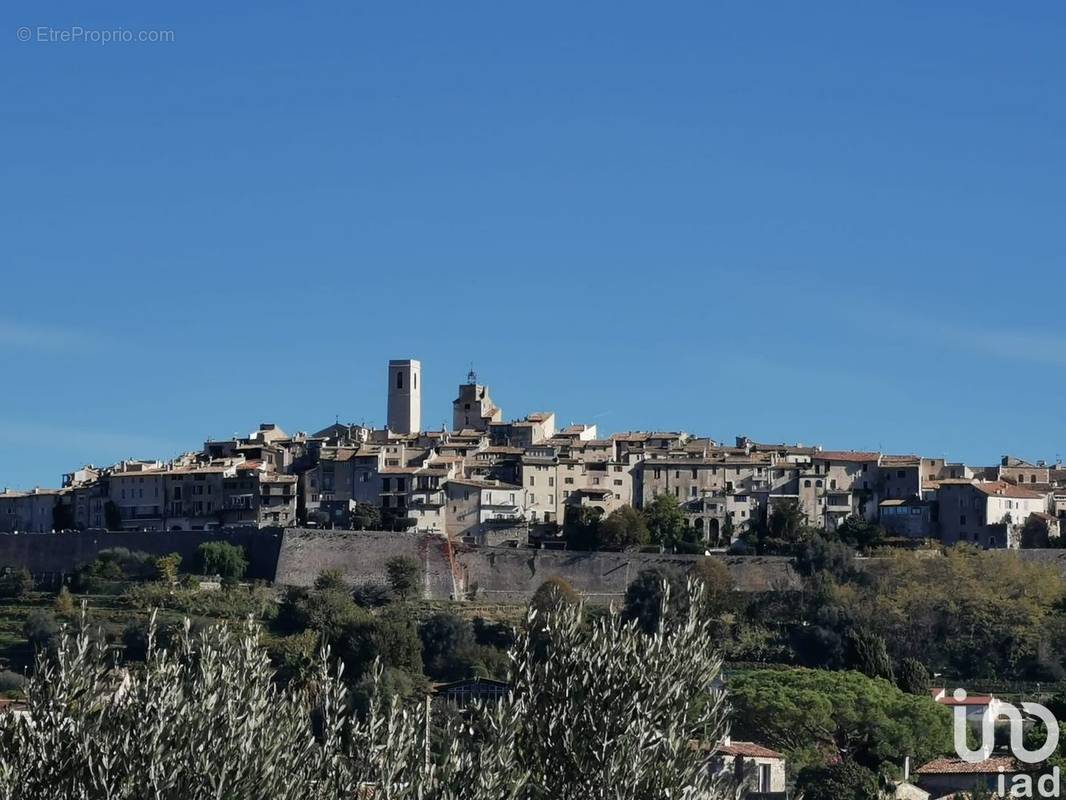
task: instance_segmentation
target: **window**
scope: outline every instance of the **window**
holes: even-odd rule
[[[967,523],[967,519],[966,515],[960,515],[960,522],[959,524],[964,527]]]
[[[619,479],[616,479],[612,482],[617,486],[621,486],[623,485],[623,481]]]
[[[897,473],[897,478],[904,478],[905,476],[905,471],[903,470],[898,470]]]
[[[698,493],[698,490],[696,486],[692,486],[691,488],[691,492],[690,493],[692,497],[696,497]]]
[[[696,480],[698,476],[696,467],[691,470],[691,478]]]
[[[386,492],[390,491],[391,483],[391,479],[386,477],[382,479],[382,491]]]
[[[810,488],[811,486],[811,481],[809,480],[805,480],[804,483],[804,487],[806,488]]]
[[[529,483],[530,487],[535,485],[535,476],[530,474],[529,479]]]
[[[399,371],[396,374],[396,389],[403,389],[403,373]]]
[[[548,486],[550,487],[554,486],[554,478],[550,476],[548,478]]]
[[[417,377],[417,373],[413,373],[412,378],[412,388],[413,390],[417,390],[418,386]]]
[[[758,764],[758,786],[757,791],[761,793],[769,793],[771,790],[771,766],[768,764]]]
[[[565,478],[564,479],[564,483],[567,484],[573,484],[575,480],[571,477],[567,477]]]

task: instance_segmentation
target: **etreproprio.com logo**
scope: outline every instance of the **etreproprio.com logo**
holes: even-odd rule
[[[1021,710],[1014,705],[997,701],[987,706],[980,720],[980,747],[971,750],[968,741],[969,722],[966,707],[962,704],[967,698],[966,690],[956,689],[952,695],[958,704],[953,709],[953,734],[955,750],[960,759],[971,764],[983,762],[991,756],[994,746],[996,720],[1004,716],[1010,725],[1010,750],[1015,759],[1024,764],[1038,764],[1047,760],[1057,749],[1059,738],[1059,725],[1054,715],[1042,704],[1027,702],[1021,703]],[[1059,797],[1060,774],[1057,766],[1050,772],[1038,775],[1018,774],[1011,776],[1009,787],[1007,775],[1001,772],[998,777],[997,791],[1000,796],[1016,798]],[[1040,720],[1045,725],[1046,737],[1044,744],[1035,750],[1029,750],[1024,743],[1024,725],[1022,711]]]

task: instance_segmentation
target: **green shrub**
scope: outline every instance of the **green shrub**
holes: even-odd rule
[[[73,590],[80,593],[120,593],[123,581],[152,581],[156,576],[155,558],[147,553],[117,547],[101,550],[94,561],[84,564],[75,571],[72,581]]]
[[[217,575],[222,578],[239,579],[243,578],[248,566],[245,548],[220,541],[202,543],[197,549],[196,562],[200,573],[204,575]]]
[[[19,673],[8,670],[2,670],[0,673],[0,694],[10,695],[21,693],[27,682],[26,677]]]
[[[250,615],[258,619],[272,619],[278,611],[273,591],[265,586],[238,587],[227,591],[201,590],[197,588],[187,588],[183,585],[170,586],[158,583],[130,585],[125,592],[125,597],[131,605],[143,611],[159,608],[177,611],[188,615],[236,620]]]
[[[405,601],[415,594],[421,577],[422,567],[420,563],[414,559],[406,556],[394,556],[386,561],[386,570],[388,582],[392,590],[401,600]]]
[[[365,608],[376,608],[388,605],[393,599],[392,589],[386,584],[374,582],[365,582],[355,586],[352,592],[353,601]]]
[[[24,567],[17,568],[5,568],[0,576],[0,597],[24,599],[32,592],[35,586],[31,573]]]
[[[27,617],[23,625],[23,635],[36,651],[50,650],[55,643],[59,632],[59,627],[53,615],[47,611],[38,609],[31,612]]]

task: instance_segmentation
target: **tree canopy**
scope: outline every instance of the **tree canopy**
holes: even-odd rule
[[[386,561],[386,573],[388,582],[393,592],[402,600],[406,600],[416,593],[423,569],[419,562],[409,556],[393,556]]]
[[[921,761],[948,751],[952,746],[950,712],[930,699],[905,693],[885,679],[867,677],[855,671],[829,671],[798,668],[783,670],[757,670],[735,677],[729,685],[735,735],[739,738],[750,737],[770,746],[786,750],[796,767],[822,764],[828,755],[846,751],[859,763],[874,769],[886,764],[897,765],[908,755]]]
[[[217,575],[223,578],[236,579],[243,578],[248,567],[248,563],[244,548],[224,541],[203,542],[197,549],[197,563],[200,573],[204,575]]]
[[[632,506],[625,505],[616,509],[600,522],[597,529],[597,546],[602,549],[606,548],[617,549],[648,544],[651,538],[649,528],[644,515]]]

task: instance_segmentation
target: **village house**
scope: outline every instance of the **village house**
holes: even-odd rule
[[[893,536],[912,538],[934,538],[937,534],[936,521],[934,513],[935,503],[912,496],[905,499],[884,499],[879,505],[880,523],[887,533]]]
[[[915,781],[919,787],[929,793],[930,797],[937,800],[955,797],[958,792],[971,792],[979,789],[995,793],[1002,773],[1009,788],[1012,777],[1024,771],[1012,756],[994,756],[977,763],[970,763],[954,757],[937,758],[919,767],[915,772]]]
[[[454,478],[446,483],[446,529],[450,537],[466,539],[479,543],[493,544],[500,539],[509,540],[515,538],[515,530],[526,522],[526,509],[524,505],[524,494],[521,486],[463,478]]]
[[[787,800],[786,760],[783,754],[752,742],[733,740],[728,736],[715,747],[712,754],[719,774],[737,788],[737,797],[743,800]]]
[[[55,530],[55,510],[59,501],[61,490],[36,488],[25,492],[13,491],[6,489],[0,493],[0,532],[46,533]]]
[[[807,515],[809,524],[832,530],[850,516],[855,515],[871,521],[877,517],[880,454],[873,452],[847,451],[822,451],[812,456],[810,469],[801,474],[799,492],[800,502]]]
[[[1031,514],[1045,512],[1049,504],[1048,496],[1004,481],[940,480],[937,491],[938,513],[941,542],[950,545],[960,542],[971,542],[985,548],[1016,548],[1020,546],[1022,528]]]

